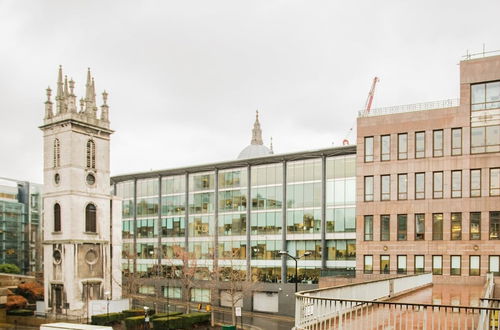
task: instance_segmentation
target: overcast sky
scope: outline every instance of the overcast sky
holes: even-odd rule
[[[458,97],[459,62],[465,53],[482,51],[484,42],[487,51],[500,49],[500,1],[313,1],[237,1],[185,1],[46,1],[0,0],[0,176],[42,182],[42,135],[39,129],[44,115],[45,87],[55,88],[58,64],[63,65],[64,73],[76,80],[76,96],[81,97],[84,91],[86,67],[91,67],[99,94],[105,89],[109,92],[110,117],[112,129],[111,175],[156,169],[162,169],[235,159],[239,152],[250,142],[255,110],[259,109],[264,141],[267,145],[272,135],[275,153],[301,151],[339,145],[355,121],[358,111],[364,106],[373,76],[380,76],[374,100],[374,108]]]

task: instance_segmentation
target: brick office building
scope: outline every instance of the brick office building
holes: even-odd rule
[[[456,282],[458,276],[466,277],[483,275],[488,272],[499,273],[500,254],[500,55],[462,61],[460,65],[460,99],[373,110],[360,116],[357,123],[357,200],[356,204],[357,238],[357,269],[376,274],[390,272],[408,273],[432,271],[436,275],[447,275],[434,277],[438,281],[448,279]]]

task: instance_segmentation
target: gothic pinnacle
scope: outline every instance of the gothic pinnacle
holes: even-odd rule
[[[47,90],[46,88],[47,102],[51,102],[50,97],[51,99],[51,93],[52,89],[51,91],[50,86],[48,86]]]
[[[57,91],[56,97],[61,98],[62,98],[63,94],[63,86],[62,71],[62,67],[60,64],[58,71]]]

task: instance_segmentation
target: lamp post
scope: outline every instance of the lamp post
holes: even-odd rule
[[[106,298],[107,302],[107,320],[109,323],[109,305],[111,297],[111,295],[109,291],[106,291],[104,294]]]
[[[298,259],[311,255],[313,253],[310,251],[306,251],[302,256],[296,257],[295,257],[291,255],[286,251],[282,251],[284,250],[278,252],[278,254],[282,256],[285,255],[291,258],[295,261],[295,294],[298,290]]]

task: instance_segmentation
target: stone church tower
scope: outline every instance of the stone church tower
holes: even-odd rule
[[[47,89],[44,122],[40,128],[43,132],[44,152],[44,270],[45,304],[46,310],[53,313],[86,316],[90,300],[121,298],[121,203],[110,194],[110,136],[114,132],[110,129],[106,91],[102,93],[103,102],[99,110],[96,103],[95,84],[89,69],[87,76],[85,97],[78,102],[74,92],[75,82],[64,78],[61,67],[59,68],[54,110],[51,98],[51,88]]]

